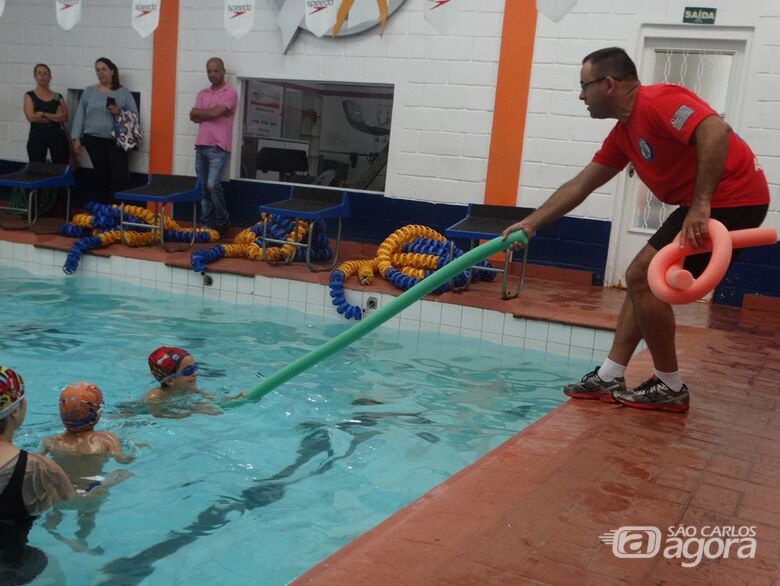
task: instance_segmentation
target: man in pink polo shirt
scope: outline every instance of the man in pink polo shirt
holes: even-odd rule
[[[237,91],[225,82],[225,70],[223,61],[217,57],[207,60],[207,76],[212,85],[197,94],[194,108],[190,111],[190,120],[199,124],[195,145],[196,155],[196,173],[202,184],[203,194],[201,202],[202,223],[219,231],[220,236],[224,236],[231,224],[221,182],[222,172],[231,152],[233,120],[237,105]]]

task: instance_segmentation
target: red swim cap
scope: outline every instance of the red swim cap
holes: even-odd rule
[[[173,375],[178,371],[183,360],[190,353],[185,350],[177,347],[159,347],[150,354],[148,358],[149,367],[153,375],[157,381],[161,381],[167,377]]]

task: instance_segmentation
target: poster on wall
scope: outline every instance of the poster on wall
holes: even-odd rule
[[[152,34],[159,25],[159,13],[161,0],[132,0],[131,25],[142,38],[145,38]]]
[[[460,0],[425,0],[425,20],[439,32],[446,32],[454,23],[459,13],[460,4]]]
[[[318,37],[321,37],[330,33],[336,21],[340,2],[333,0],[304,0],[306,8],[305,11],[305,23],[308,30]]]
[[[56,16],[59,26],[66,31],[70,30],[80,22],[81,18],[81,0],[55,0],[55,4]]]
[[[282,124],[282,112],[283,90],[280,86],[259,81],[250,81],[245,124],[245,134],[266,138],[281,138]]]
[[[225,28],[231,36],[237,39],[241,38],[253,29],[255,16],[254,5],[254,0],[237,2],[234,0],[225,0],[224,23]]]

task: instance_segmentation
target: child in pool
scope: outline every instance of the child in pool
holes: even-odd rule
[[[160,347],[153,351],[148,358],[149,367],[153,375],[160,385],[146,393],[144,400],[151,414],[157,417],[182,418],[194,413],[213,415],[220,414],[220,410],[213,405],[200,401],[193,401],[185,408],[179,403],[175,411],[169,408],[174,398],[190,395],[197,395],[210,401],[214,400],[214,396],[197,388],[197,373],[199,366],[190,353],[183,349],[175,347]],[[244,396],[243,392],[233,397],[226,398],[230,400]]]
[[[104,402],[101,390],[94,384],[87,382],[77,382],[65,387],[60,396],[60,415],[66,431],[60,435],[43,438],[42,454],[50,453],[55,456],[73,456],[102,454],[111,456],[121,463],[127,463],[133,460],[122,452],[119,440],[114,433],[93,430],[103,410]]]
[[[102,393],[96,385],[88,382],[76,382],[66,387],[61,393],[59,403],[60,415],[66,430],[63,434],[43,438],[41,454],[49,454],[66,472],[77,494],[84,495],[85,499],[58,506],[48,516],[44,526],[53,535],[76,551],[88,550],[87,539],[95,525],[95,517],[103,501],[108,487],[127,478],[131,474],[123,470],[114,471],[104,476],[103,467],[111,456],[119,463],[129,463],[133,458],[123,453],[119,440],[114,433],[93,430],[100,418],[104,404]],[[76,508],[78,512],[78,527],[75,540],[65,538],[55,531],[63,516],[61,509]]]

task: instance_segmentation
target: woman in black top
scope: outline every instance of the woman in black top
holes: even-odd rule
[[[65,472],[55,462],[37,454],[30,454],[13,445],[13,436],[24,420],[27,408],[22,377],[13,370],[0,366],[0,584],[28,584],[47,567],[47,558],[43,552],[27,544],[27,537],[35,517],[50,507],[55,502],[75,497],[75,492]]]
[[[51,73],[49,67],[44,64],[37,64],[34,68],[34,76],[37,84],[35,89],[26,93],[24,99],[24,112],[27,119],[30,123],[30,131],[27,146],[28,155],[31,162],[45,162],[47,153],[50,152],[52,163],[66,164],[69,159],[69,143],[63,127],[68,118],[67,106],[62,95],[52,91],[49,87],[51,79]]]

